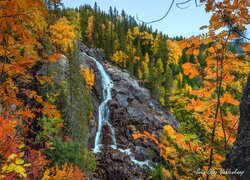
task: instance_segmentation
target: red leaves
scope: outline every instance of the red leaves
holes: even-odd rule
[[[18,144],[18,138],[16,135],[16,128],[18,124],[17,118],[13,115],[11,115],[8,113],[7,112],[5,113],[1,111],[0,112],[0,156],[2,156],[6,158],[11,154],[15,152],[17,152],[16,151]]]
[[[32,174],[32,178],[37,179],[41,177],[42,175],[43,170],[47,163],[47,161],[40,150],[36,151],[38,150],[29,150],[28,153],[28,161],[31,165],[28,170],[28,172],[31,176]]]

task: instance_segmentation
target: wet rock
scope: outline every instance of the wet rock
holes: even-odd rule
[[[130,179],[134,180],[139,179],[149,179],[150,167],[141,167],[135,164],[130,160],[132,155],[137,161],[143,161],[148,160],[155,164],[162,160],[159,154],[160,154],[159,149],[155,143],[150,140],[146,141],[139,139],[133,139],[133,134],[137,131],[142,132],[146,131],[155,135],[156,138],[159,139],[164,126],[168,124],[172,125],[174,128],[178,128],[179,124],[169,112],[163,110],[161,106],[151,95],[148,89],[141,87],[138,81],[129,75],[129,73],[114,66],[107,62],[104,54],[100,51],[93,49],[89,49],[81,45],[82,58],[83,58],[82,62],[94,69],[95,75],[95,84],[92,93],[92,99],[94,102],[94,114],[96,123],[91,126],[91,138],[95,135],[94,126],[97,130],[98,111],[98,107],[101,102],[102,92],[101,79],[100,74],[95,66],[91,61],[92,60],[83,53],[85,53],[95,58],[104,65],[107,72],[110,76],[114,83],[112,91],[112,99],[108,103],[110,111],[110,122],[114,128],[116,136],[117,147],[124,150],[129,148],[131,155],[125,153],[117,149],[115,150],[111,148],[110,149],[111,141],[110,129],[104,127],[102,130],[103,137],[102,138],[103,147],[101,153],[96,154],[97,168],[93,178],[96,179]],[[94,145],[92,144],[92,149]]]
[[[129,106],[128,105],[128,100],[127,102],[128,96],[125,94],[120,93],[118,94],[117,94],[115,98],[120,106],[125,107]]]
[[[110,148],[104,147],[101,153],[100,153],[96,155],[96,159],[98,159],[97,168],[97,169],[93,176],[94,176],[93,179],[99,179],[103,180],[108,179],[112,180],[115,179],[126,179],[132,180],[137,178],[134,177],[139,177],[142,179],[148,179],[147,174],[147,169],[140,167],[136,167],[133,165],[131,163],[129,156],[117,150],[114,150]]]
[[[101,133],[102,133],[102,139],[101,140],[102,144],[111,145],[112,143],[112,139],[111,132],[109,126],[105,123],[103,126]]]
[[[135,159],[137,159],[139,161],[144,161],[148,159],[146,159],[147,157],[147,149],[143,147],[139,146],[136,146],[135,153]]]

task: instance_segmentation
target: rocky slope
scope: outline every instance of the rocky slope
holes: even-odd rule
[[[110,64],[101,51],[90,49],[83,45],[80,45],[80,57],[82,65],[91,67],[95,72],[95,84],[92,93],[92,100],[95,108],[95,118],[91,121],[89,141],[89,147],[93,149],[95,136],[97,128],[98,111],[98,107],[102,99],[102,87],[100,74],[94,62],[88,56],[94,57],[97,60],[102,63],[113,81],[114,85],[112,92],[112,99],[109,103],[110,113],[110,122],[114,127],[117,144],[117,149],[113,149],[108,146],[111,141],[111,134],[109,128],[104,126],[103,131],[102,143],[104,146],[101,153],[96,153],[97,169],[92,179],[149,179],[149,169],[156,165],[161,159],[159,156],[159,150],[155,144],[149,141],[147,142],[140,139],[134,140],[132,136],[136,131],[142,132],[145,131],[154,134],[157,139],[159,139],[163,126],[169,123],[177,129],[179,125],[175,118],[164,112],[158,102],[151,97],[149,90],[140,86],[137,80],[130,76],[128,72],[120,69]]]

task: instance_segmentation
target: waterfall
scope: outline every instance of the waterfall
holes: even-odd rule
[[[100,152],[100,149],[102,145],[101,143],[102,131],[103,125],[105,124],[109,127],[111,134],[111,138],[112,142],[111,147],[115,149],[117,148],[115,136],[115,132],[113,127],[109,122],[109,117],[110,111],[108,105],[108,101],[112,99],[111,91],[113,86],[113,82],[109,76],[106,72],[104,68],[95,58],[88,56],[90,58],[95,62],[98,69],[101,75],[101,80],[103,89],[102,96],[102,102],[99,106],[98,113],[98,127],[95,139],[95,144],[93,150],[94,153],[96,153]]]
[[[102,64],[100,63],[94,58],[85,53],[83,54],[87,56],[90,58],[95,62],[98,69],[101,75],[102,80],[101,78],[102,83],[103,91],[102,103],[99,105],[98,114],[98,127],[95,139],[95,144],[93,150],[94,154],[95,153],[101,152],[101,148],[102,144],[101,145],[102,129],[103,125],[105,124],[109,127],[111,134],[112,143],[110,146],[114,149],[116,149],[122,153],[126,154],[129,156],[132,163],[141,167],[146,166],[150,168],[152,168],[151,163],[149,160],[144,161],[140,161],[136,160],[134,156],[132,154],[130,149],[123,149],[117,148],[115,133],[113,126],[111,125],[109,121],[109,117],[110,111],[108,105],[108,101],[112,99],[112,96],[111,91],[113,86],[113,82],[109,76],[106,72]]]

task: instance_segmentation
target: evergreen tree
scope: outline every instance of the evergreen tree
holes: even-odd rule
[[[80,72],[80,63],[79,58],[77,54],[77,50],[69,50],[68,57],[69,68],[69,72],[67,84],[67,102],[64,113],[68,128],[68,132],[71,137],[82,144],[86,147],[88,138],[88,120],[90,112],[92,109],[90,98],[87,92],[86,93],[86,88],[84,84],[84,80],[82,75]]]
[[[164,101],[163,105],[167,106],[169,109],[169,100],[171,93],[173,82],[173,75],[172,70],[169,65],[167,65],[164,76],[165,77],[163,89],[164,89],[164,93],[163,95]]]
[[[89,17],[88,20],[88,24],[85,34],[86,32],[87,39],[88,37],[88,41],[89,43],[88,44],[92,47],[94,43],[94,30],[95,26],[93,25],[95,25],[94,21],[95,23],[95,18],[93,15]]]

